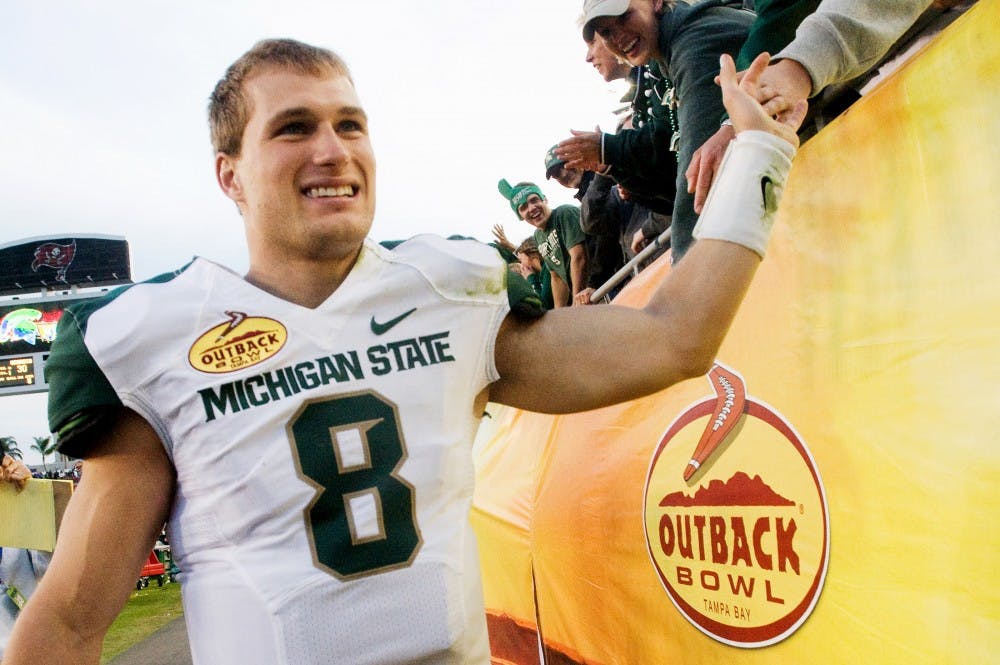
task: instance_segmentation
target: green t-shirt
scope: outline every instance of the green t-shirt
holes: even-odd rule
[[[570,276],[570,260],[569,249],[584,242],[586,237],[580,226],[580,208],[569,204],[559,206],[552,210],[551,214],[544,230],[538,228],[534,232],[534,236],[545,267],[560,276],[573,292],[573,286]]]

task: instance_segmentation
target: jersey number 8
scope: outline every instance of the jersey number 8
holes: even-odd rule
[[[396,475],[407,455],[394,404],[376,393],[364,392],[324,399],[307,403],[289,423],[289,431],[301,476],[305,482],[316,489],[317,494],[304,513],[315,564],[340,579],[349,579],[409,566],[421,544],[421,536],[416,524],[413,486]]]

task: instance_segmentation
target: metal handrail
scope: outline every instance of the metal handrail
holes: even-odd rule
[[[633,276],[638,275],[640,270],[638,266],[661,248],[669,246],[670,228],[668,227],[652,242],[644,248],[634,257],[591,294],[590,300],[593,305],[605,298],[608,293],[625,279],[631,272]]]

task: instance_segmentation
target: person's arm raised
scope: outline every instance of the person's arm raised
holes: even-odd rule
[[[99,661],[104,634],[127,600],[143,565],[167,516],[175,484],[175,473],[157,436],[148,423],[135,413],[124,409],[109,432],[100,439],[86,463],[86,470],[65,512],[51,564],[16,622],[4,659],[4,665],[95,664]]]
[[[659,286],[644,309],[609,306],[553,311],[530,323],[508,315],[497,339],[496,362],[501,378],[490,387],[490,400],[534,411],[562,413],[586,410],[643,396],[708,371],[763,255],[769,227],[797,144],[795,131],[805,114],[804,104],[778,121],[767,115],[754,97],[760,73],[769,61],[763,53],[738,82],[732,59],[723,55],[720,76],[724,102],[738,134],[694,235],[700,238]]]

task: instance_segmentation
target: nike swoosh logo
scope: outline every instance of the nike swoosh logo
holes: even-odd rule
[[[376,335],[381,335],[387,332],[417,310],[414,308],[384,323],[378,323],[373,316],[371,319],[370,324],[372,332]]]
[[[770,212],[773,208],[772,204],[774,200],[773,189],[773,181],[767,176],[763,176],[760,181],[762,194],[763,208],[765,212]]]

